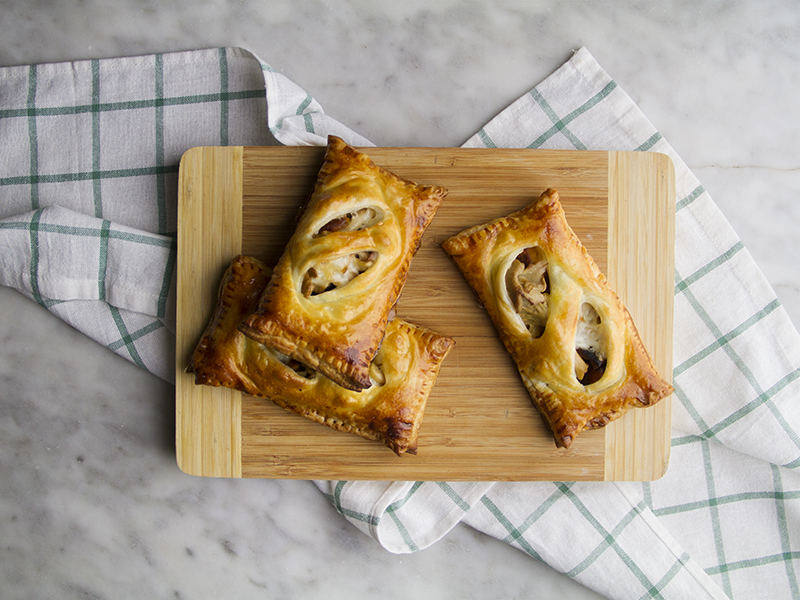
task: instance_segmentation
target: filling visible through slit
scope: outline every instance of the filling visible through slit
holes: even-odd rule
[[[336,232],[340,232],[357,231],[365,229],[378,223],[380,219],[379,212],[374,208],[368,206],[335,218],[324,224],[314,236],[316,238]]]
[[[307,298],[316,295],[341,287],[371,267],[378,258],[378,253],[374,251],[361,251],[334,259],[317,263],[304,274],[300,290],[302,295]],[[312,237],[317,238],[340,232],[351,232],[363,230],[375,225],[382,219],[382,214],[379,209],[371,207],[365,207],[332,219],[323,225]]]
[[[306,365],[289,356],[272,349],[271,351],[279,361],[300,376],[306,379],[314,379],[317,373]]]
[[[538,338],[543,335],[548,317],[550,289],[547,260],[542,250],[538,247],[531,247],[523,250],[512,263],[506,275],[506,286],[513,305],[526,327],[534,338]]]
[[[606,330],[599,315],[594,306],[587,302],[583,302],[580,308],[575,341],[576,354],[574,359],[575,367],[575,376],[582,385],[589,385],[599,380],[605,372],[607,360],[606,348],[607,344]]]
[[[326,292],[341,287],[371,267],[378,258],[378,251],[361,251],[349,255],[318,263],[306,271],[301,284],[301,293],[306,298]]]
[[[386,382],[386,378],[381,366],[377,361],[377,358],[370,364],[369,373],[370,379],[373,385],[379,387],[383,386]]]

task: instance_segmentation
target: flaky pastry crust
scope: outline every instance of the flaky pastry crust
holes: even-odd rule
[[[536,407],[553,433],[557,446],[568,448],[581,431],[604,426],[633,408],[650,406],[671,393],[673,388],[657,372],[629,313],[567,222],[556,190],[548,189],[533,203],[518,212],[466,230],[445,241],[443,245],[479,298],[493,322],[506,348],[515,360],[523,381]]]
[[[384,340],[371,366],[372,386],[360,392],[343,388],[321,374],[307,369],[300,363],[242,334],[238,327],[243,318],[255,309],[270,277],[271,269],[253,257],[239,256],[230,264],[220,285],[216,308],[192,356],[187,372],[193,373],[197,384],[227,387],[270,400],[280,406],[331,428],[356,434],[367,439],[381,442],[397,454],[416,453],[418,435],[428,397],[437,377],[441,364],[454,344],[453,340],[399,319],[388,322]]]
[[[404,286],[411,261],[419,246],[423,234],[447,193],[445,188],[429,185],[417,185],[375,165],[367,155],[356,150],[337,137],[329,136],[325,158],[309,201],[285,250],[276,267],[271,281],[256,311],[244,320],[240,329],[249,337],[294,358],[346,388],[360,390],[370,387],[370,365],[378,350],[392,309]]]

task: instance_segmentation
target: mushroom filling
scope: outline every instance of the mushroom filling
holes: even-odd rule
[[[323,225],[313,237],[317,238],[335,232],[349,232],[362,230],[374,225],[380,220],[378,211],[374,208],[369,207],[365,207],[335,218]]]
[[[374,251],[362,251],[327,261],[323,261],[308,269],[304,275],[301,285],[301,293],[306,298],[326,292],[341,287],[371,267],[378,258],[378,253]]]
[[[542,250],[536,246],[524,249],[515,259],[506,274],[506,286],[513,306],[522,319],[524,324],[534,338],[538,338],[543,335],[549,311],[549,301],[550,291],[547,260]]]
[[[594,307],[589,302],[583,302],[580,308],[575,340],[575,355],[574,360],[575,376],[582,385],[589,385],[599,380],[605,372],[607,360],[606,351],[606,332],[600,316]]]

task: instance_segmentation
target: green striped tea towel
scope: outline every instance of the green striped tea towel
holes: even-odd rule
[[[671,155],[677,170],[674,377],[675,389],[671,465],[665,477],[653,483],[587,483],[314,482],[342,515],[393,553],[415,552],[435,543],[460,521],[508,543],[563,572],[609,598],[790,598],[799,596],[800,555],[800,339],[766,281],[705,190],[656,129],[584,48],[562,67],[478,131],[466,146],[658,151]],[[105,346],[165,379],[172,379],[173,315],[177,164],[184,150],[197,145],[253,145],[274,143],[322,145],[330,132],[362,146],[370,143],[328,116],[309,94],[245,50],[220,49],[163,55],[0,69],[0,134],[6,150],[0,157],[0,284],[14,287]]]

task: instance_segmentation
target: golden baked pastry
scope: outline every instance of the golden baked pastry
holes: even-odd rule
[[[359,391],[370,386],[370,365],[378,350],[390,313],[404,286],[411,260],[418,248],[423,234],[447,193],[445,188],[429,185],[417,185],[375,165],[368,156],[354,149],[335,136],[330,135],[324,161],[309,201],[285,250],[276,267],[271,281],[256,311],[244,320],[240,330],[254,340],[264,343],[322,373],[343,387]]]
[[[568,448],[582,430],[601,427],[625,414],[630,408],[650,406],[671,393],[673,389],[657,372],[629,313],[568,224],[555,189],[548,189],[533,203],[518,212],[466,230],[445,241],[442,247],[452,258],[487,310],[505,346],[514,359],[530,396],[554,435],[557,446]]]
[[[451,339],[398,319],[389,321],[383,343],[370,367],[372,387],[360,392],[345,389],[295,360],[245,336],[237,329],[240,321],[256,307],[270,276],[270,268],[253,257],[239,256],[230,265],[221,282],[215,311],[192,356],[187,372],[193,373],[197,384],[233,388],[251,395],[266,398],[291,411],[335,429],[354,433],[364,438],[382,442],[398,455],[416,452],[418,434],[426,403],[443,361],[454,343]]]

